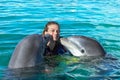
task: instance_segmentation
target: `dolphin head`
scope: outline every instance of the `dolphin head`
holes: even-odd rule
[[[75,42],[71,39],[73,38],[68,37],[70,38],[61,38],[61,43],[72,55],[77,56],[81,56],[85,54],[83,54],[84,52],[81,46],[79,44],[79,46],[75,44]]]
[[[103,48],[97,41],[92,39],[93,38],[89,38],[84,36],[72,36],[65,38],[61,38],[60,40],[62,45],[74,56],[104,56],[105,54],[105,52]]]

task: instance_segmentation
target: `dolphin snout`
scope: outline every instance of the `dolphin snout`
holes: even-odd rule
[[[67,39],[65,38],[60,38],[60,41],[63,45],[66,41],[67,43]]]

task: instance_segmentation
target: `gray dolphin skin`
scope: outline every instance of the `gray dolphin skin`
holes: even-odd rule
[[[19,43],[18,44],[15,49],[13,53],[9,63],[8,68],[21,68],[28,67],[32,67],[40,63],[43,59],[43,54],[47,43],[49,39],[49,37],[47,34],[44,39],[42,36],[43,35],[33,34],[35,35],[31,35],[26,37]]]
[[[97,57],[105,56],[106,53],[102,46],[101,47],[100,43],[93,39],[88,37],[82,36],[72,36],[65,38],[61,38],[60,40],[62,45],[74,56],[78,56],[76,57],[83,56],[91,56],[96,57],[99,56]]]

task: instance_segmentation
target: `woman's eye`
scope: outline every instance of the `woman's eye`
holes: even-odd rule
[[[50,30],[50,32],[55,32],[59,33],[59,31],[57,30]]]
[[[54,32],[54,30],[49,30],[49,32]]]
[[[51,32],[54,32],[54,30],[51,30]]]

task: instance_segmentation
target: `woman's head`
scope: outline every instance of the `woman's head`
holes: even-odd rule
[[[59,39],[60,31],[60,27],[58,23],[53,21],[51,21],[47,23],[44,29],[43,34],[43,35],[50,34],[53,38],[54,41],[57,41]]]

